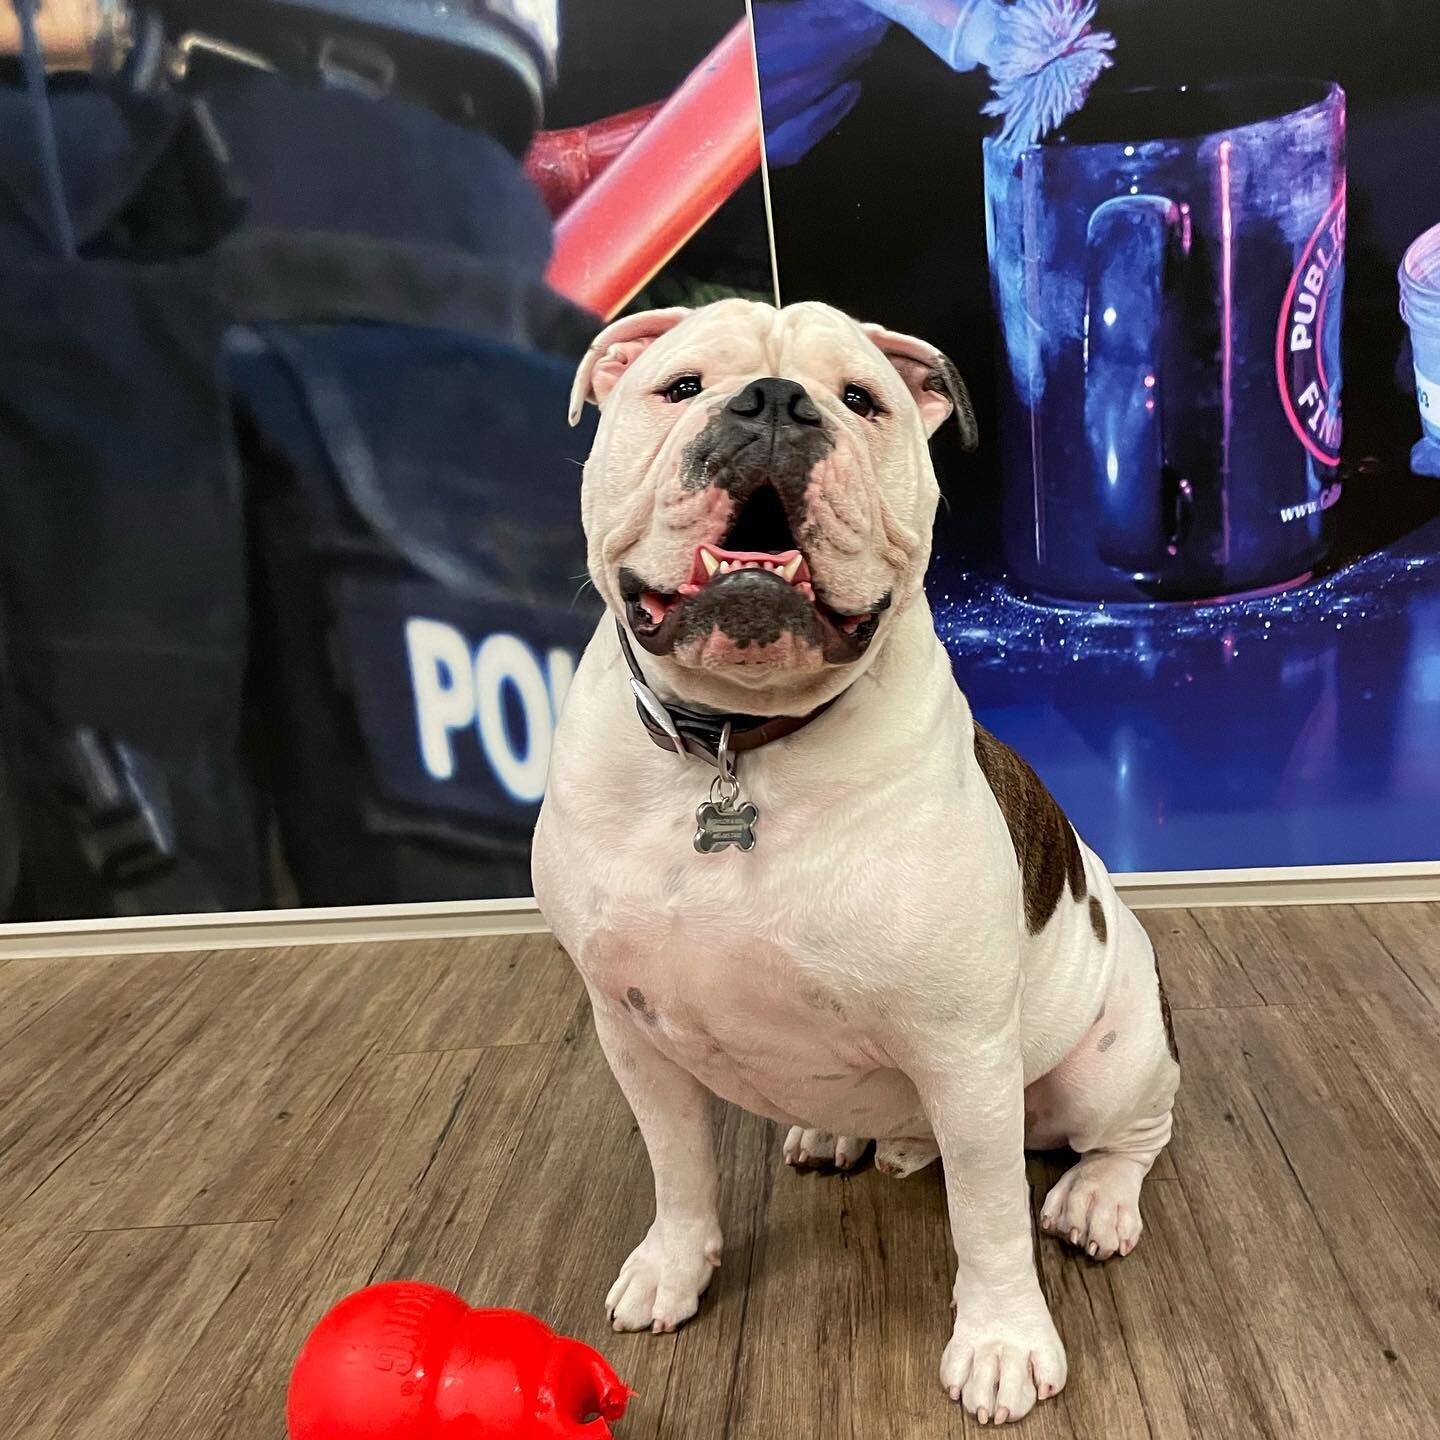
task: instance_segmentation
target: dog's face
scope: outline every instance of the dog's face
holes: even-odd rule
[[[662,681],[684,700],[727,711],[801,714],[843,688],[883,641],[888,619],[919,591],[927,562],[938,490],[928,451],[928,436],[957,412],[973,445],[974,421],[965,387],[946,358],[922,341],[862,325],[823,304],[772,306],[731,299],[700,309],[655,311],[618,321],[597,338],[576,380],[572,420],[588,398],[601,405],[602,419],[585,474],[583,509],[591,575],[605,600],[659,665]]]

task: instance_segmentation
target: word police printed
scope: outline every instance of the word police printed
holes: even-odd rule
[[[1343,189],[1326,213],[1302,253],[1285,297],[1276,338],[1276,366],[1281,399],[1292,429],[1307,451],[1325,466],[1339,464],[1341,439],[1339,321],[1343,286],[1346,209]]]
[[[457,773],[456,735],[474,725],[483,756],[504,790],[518,803],[537,803],[544,793],[556,720],[574,675],[575,659],[568,650],[550,649],[543,663],[529,644],[512,633],[488,635],[472,652],[470,640],[451,624],[429,618],[412,618],[405,623],[405,639],[413,692],[420,757],[426,773],[435,781],[451,781]],[[513,696],[522,734],[514,734],[506,714],[506,692]]]

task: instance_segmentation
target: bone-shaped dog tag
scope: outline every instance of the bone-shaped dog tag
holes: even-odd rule
[[[732,845],[747,853],[755,846],[755,826],[758,819],[758,810],[754,804],[709,800],[697,809],[697,830],[694,840],[695,849],[702,854],[716,853]]]

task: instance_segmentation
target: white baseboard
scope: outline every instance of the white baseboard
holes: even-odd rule
[[[145,953],[497,935],[543,933],[546,928],[533,898],[510,900],[489,900],[58,921],[0,926],[0,959],[72,955]]]
[[[0,959],[205,950],[543,933],[546,928],[533,898],[490,900],[28,923],[0,926]],[[1375,865],[1120,874],[1113,877],[1122,896],[1134,909],[1440,901],[1440,862]]]
[[[1380,864],[1168,872],[1136,872],[1114,876],[1117,888],[1132,909],[1377,903],[1440,901],[1440,862],[1404,862]]]

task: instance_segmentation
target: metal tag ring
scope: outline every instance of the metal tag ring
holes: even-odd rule
[[[727,774],[716,774],[710,789],[710,800],[724,810],[734,810],[740,794],[740,783],[733,773]]]
[[[730,781],[735,781],[735,766],[729,750],[732,733],[732,722],[728,720],[723,725],[717,749],[716,762],[718,771],[723,778]]]

